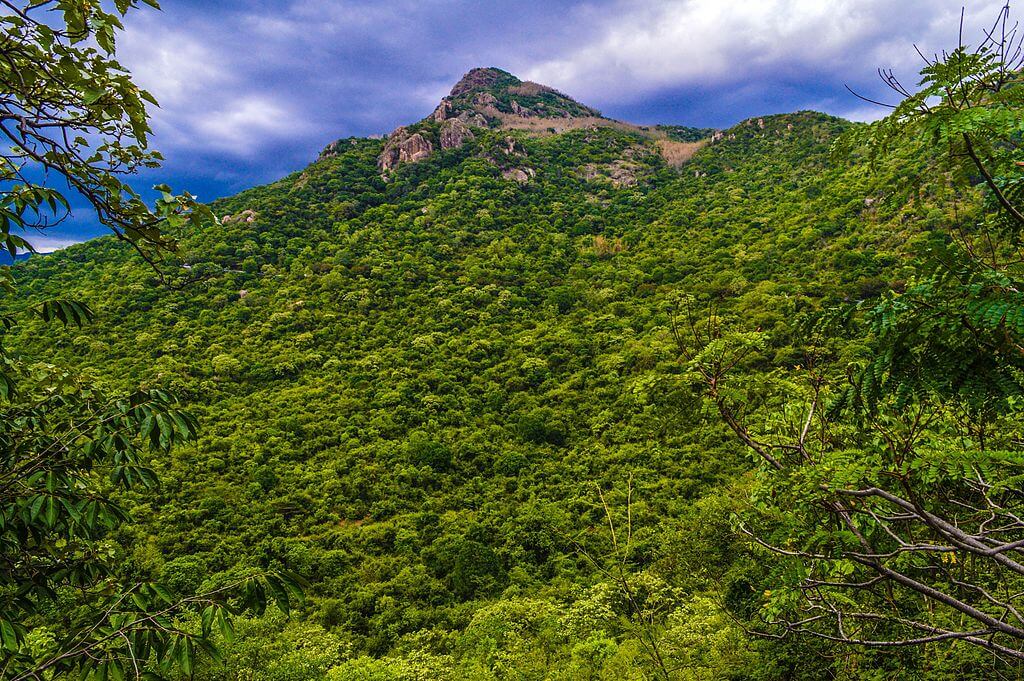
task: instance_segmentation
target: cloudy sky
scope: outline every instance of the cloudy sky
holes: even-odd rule
[[[874,71],[881,66],[893,68],[911,83],[921,64],[912,44],[929,53],[956,45],[961,6],[967,4],[966,39],[971,43],[996,15],[1004,0],[516,0],[217,0],[163,0],[163,11],[143,9],[131,14],[119,44],[119,57],[162,104],[154,113],[155,145],[168,159],[161,175],[139,179],[145,186],[161,179],[208,200],[278,178],[309,163],[323,146],[338,137],[382,133],[425,116],[466,70],[476,66],[498,66],[526,78],[553,86],[612,117],[635,122],[725,127],[751,116],[810,108],[860,120],[879,114],[844,90],[844,83],[868,95],[883,95]],[[102,232],[81,213],[74,223],[48,236],[54,246]]]

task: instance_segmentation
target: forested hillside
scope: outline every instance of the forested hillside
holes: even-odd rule
[[[745,507],[753,462],[689,379],[672,327],[683,306],[712,303],[747,330],[764,332],[770,348],[741,369],[752,377],[799,365],[808,339],[802,320],[831,306],[870,300],[904,280],[907,258],[953,212],[943,184],[896,191],[931,161],[924,150],[910,148],[876,166],[830,150],[851,123],[813,112],[763,116],[717,132],[593,123],[597,112],[518,83],[540,105],[591,118],[576,130],[530,130],[468,121],[471,136],[444,143],[454,126],[434,117],[388,140],[342,139],[302,172],[213,204],[221,224],[180,233],[179,257],[157,273],[125,245],[103,238],[16,265],[14,277],[28,301],[64,295],[93,306],[98,319],[82,328],[42,334],[42,321],[15,328],[10,342],[27,353],[48,344],[52,361],[84,372],[110,388],[159,387],[179,395],[201,425],[198,442],[151,461],[162,483],[156,491],[127,493],[133,520],[109,538],[128,575],[157,578],[184,594],[202,591],[247,567],[284,568],[308,580],[307,602],[288,618],[276,611],[240,621],[222,664],[207,660],[193,673],[201,679],[643,679],[670,669],[672,678],[910,678],[935,669],[936,659],[919,648],[879,654],[853,648],[838,651],[808,639],[765,640],[746,637],[742,621],[762,607],[778,567],[735,532],[729,515]],[[416,134],[432,151],[410,163],[398,150],[382,170],[381,155]],[[954,650],[940,664],[953,679],[979,669],[973,653]],[[690,144],[683,158],[666,152],[666,143]]]

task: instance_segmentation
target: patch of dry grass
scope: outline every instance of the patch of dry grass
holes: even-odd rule
[[[511,94],[523,96],[537,96],[546,92],[557,92],[552,88],[530,81],[524,81],[518,85],[513,85],[507,89]]]
[[[694,142],[685,142],[662,139],[656,143],[662,156],[671,167],[678,168],[682,166],[692,158],[700,149],[706,145],[706,140]]]
[[[621,238],[618,237],[611,239],[598,235],[593,238],[592,248],[596,256],[600,258],[608,258],[626,251],[627,247]]]

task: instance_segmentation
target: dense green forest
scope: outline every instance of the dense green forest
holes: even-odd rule
[[[668,167],[644,137],[607,129],[581,130],[541,139],[510,133],[535,176],[524,185],[501,177],[496,161],[510,132],[497,131],[382,179],[375,164],[382,141],[351,139],[341,152],[282,180],[213,205],[223,224],[185,235],[172,289],[159,284],[148,265],[113,239],[97,240],[19,265],[14,273],[23,294],[42,300],[58,291],[94,306],[96,322],[60,335],[54,361],[88,372],[116,389],[147,384],[182,396],[202,426],[198,444],[152,461],[162,486],[129,499],[133,521],[111,538],[129,571],[158,578],[187,594],[242,566],[283,566],[310,581],[307,606],[289,619],[273,614],[240,623],[225,664],[199,669],[200,678],[322,678],[643,678],[651,674],[648,637],[691,676],[816,678],[849,665],[925,670],[930,660],[912,652],[882,663],[852,651],[823,657],[813,646],[750,641],[722,608],[757,609],[772,572],[730,529],[729,515],[741,503],[752,461],[701,402],[670,333],[671,317],[685,295],[710,297],[733,310],[747,328],[768,331],[773,349],[760,372],[800,362],[794,319],[830,304],[867,299],[900,279],[904,255],[946,216],[936,187],[898,198],[888,188],[928,161],[912,154],[872,173],[864,163],[830,159],[830,146],[851,124],[825,115],[805,112],[744,121],[698,153],[680,172]],[[642,614],[634,613],[603,566],[612,552],[601,491],[613,515],[624,516],[629,494],[633,539],[624,565],[643,593]],[[583,178],[580,167],[606,167],[627,154],[637,166],[635,185],[615,187],[606,177]],[[52,342],[37,325],[19,327],[18,343]]]
[[[927,64],[918,94],[886,81],[905,101],[885,120],[869,126],[810,111],[754,117],[725,130],[622,124],[554,90],[494,68],[473,69],[431,115],[382,139],[338,139],[304,170],[205,207],[167,190],[152,213],[125,184],[93,202],[115,235],[5,265],[0,380],[0,663],[4,678],[118,680],[153,673],[175,679],[288,681],[530,679],[1021,679],[1021,580],[1020,404],[1024,388],[1024,300],[1019,280],[1024,197],[1020,63],[991,37],[974,53],[961,48]],[[120,115],[144,142],[143,94],[115,74],[80,105],[100,132]],[[27,246],[12,230],[61,196],[27,183],[0,201],[5,254]],[[22,38],[12,60],[47,60],[54,29],[31,21],[30,7],[4,31]],[[69,155],[52,162],[84,193],[109,191]],[[103,9],[69,2],[67,24],[115,25]],[[0,156],[0,180],[20,181],[18,163]],[[68,38],[64,63],[94,59]],[[130,146],[125,153],[141,168],[155,160]],[[99,92],[120,88],[116,106]]]

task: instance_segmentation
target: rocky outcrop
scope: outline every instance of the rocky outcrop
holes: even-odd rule
[[[520,105],[518,101],[513,99],[510,104],[513,114],[526,117],[533,115],[533,111],[525,108]]]
[[[490,123],[486,116],[473,109],[464,109],[456,113],[451,101],[445,97],[440,103],[428,119],[438,122],[443,122],[454,119],[460,121],[464,126],[479,127],[489,127]]]
[[[443,121],[449,118],[452,112],[452,106],[450,101],[446,99],[443,99],[434,111],[431,116],[432,119],[439,122]]]
[[[517,167],[502,170],[503,179],[515,181],[520,184],[524,184],[534,177],[536,173],[532,168],[523,168]]]
[[[504,119],[509,116],[519,119],[555,119],[589,117],[600,118],[600,112],[583,105],[555,89],[528,81],[522,81],[512,74],[495,68],[477,68],[470,71],[452,88],[451,92],[445,99],[449,106],[437,113],[445,118],[451,118],[468,110],[482,116],[489,127],[501,127],[508,122]]]
[[[407,128],[401,126],[391,134],[382,152],[378,158],[378,167],[382,173],[387,173],[404,163],[414,163],[429,157],[434,151],[433,145],[419,133],[410,134]]]
[[[526,151],[518,140],[508,135],[504,140],[504,153],[510,156],[515,156],[526,157]]]
[[[608,164],[587,164],[580,169],[580,176],[588,182],[597,181],[604,181],[609,182],[616,188],[637,186],[639,179],[639,173],[643,170],[641,165],[631,161],[620,159]]]
[[[468,126],[485,128],[490,127],[490,121],[481,113],[472,110],[470,111],[461,111],[457,117],[462,123]]]
[[[253,209],[245,209],[239,213],[232,215],[231,214],[225,215],[221,218],[221,222],[226,225],[240,223],[252,224],[257,219],[258,215]]]
[[[498,104],[498,100],[492,93],[486,92],[480,92],[474,98],[473,103],[478,106],[494,106]]]
[[[420,162],[434,154],[435,146],[420,132],[410,132],[408,128],[400,127],[390,135],[378,159],[378,167],[382,174],[387,174],[403,164]],[[441,122],[439,145],[441,150],[456,149],[475,139],[475,136],[463,117],[447,118],[442,117],[448,112],[440,106],[433,117]]]
[[[440,132],[440,144],[442,149],[452,149],[460,147],[467,142],[476,138],[473,132],[458,118],[454,118],[443,121]]]
[[[536,171],[523,163],[529,156],[519,140],[511,136],[507,136],[501,142],[500,146],[493,148],[489,154],[485,154],[485,158],[500,169],[503,179],[515,181],[520,184],[525,184],[536,176]]]

